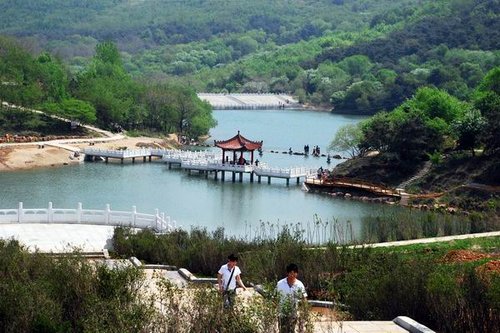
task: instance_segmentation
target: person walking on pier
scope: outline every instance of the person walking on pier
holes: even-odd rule
[[[236,293],[237,284],[245,290],[247,290],[240,276],[241,272],[240,268],[237,265],[238,257],[231,253],[228,257],[228,262],[220,267],[217,278],[219,291],[223,297],[223,303],[224,309],[232,309],[235,303]]]
[[[286,268],[287,276],[279,281],[276,288],[279,296],[279,333],[291,333],[295,332],[295,328],[297,321],[297,313],[298,303],[302,300],[304,300],[308,297],[303,283],[299,280],[297,278],[299,270],[297,265],[291,262]]]

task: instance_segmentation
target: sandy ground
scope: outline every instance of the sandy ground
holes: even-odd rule
[[[43,150],[37,143],[31,144],[5,144],[0,146],[0,172],[5,171],[12,171],[37,168],[50,167],[59,167],[83,162],[83,155],[75,159],[73,151],[89,147],[89,142],[66,144],[59,144],[60,147],[50,146],[50,142],[45,142]],[[142,137],[127,137],[117,140],[102,142],[98,141],[94,143],[93,148],[99,148],[114,149],[126,147],[129,149],[135,149],[146,146],[159,148],[163,147],[174,148],[175,137],[170,136],[170,140],[166,141],[158,138]]]

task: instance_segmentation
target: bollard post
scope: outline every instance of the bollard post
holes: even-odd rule
[[[160,230],[161,226],[160,219],[159,209],[155,209],[155,222],[156,224],[157,225],[153,226],[154,227],[158,230]],[[159,226],[160,223],[160,228]]]
[[[79,202],[77,208],[77,223],[79,224],[81,223],[82,211],[82,204],[83,203]]]
[[[18,211],[18,223],[22,223],[23,221],[23,202],[19,202]]]
[[[110,204],[106,204],[105,215],[105,224],[107,225],[109,224],[110,216]]]
[[[48,223],[52,223],[53,221],[53,206],[52,202],[49,202],[48,205],[47,217],[47,221]]]
[[[136,219],[137,213],[136,206],[132,206],[132,225],[135,229],[136,225]]]

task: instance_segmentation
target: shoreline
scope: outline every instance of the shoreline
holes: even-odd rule
[[[27,144],[4,144],[0,145],[0,172],[13,172],[17,171],[59,167],[78,164],[83,162],[83,154],[75,158],[75,151],[79,151],[89,146],[89,142],[93,142],[92,147],[104,149],[117,149],[119,148],[136,149],[143,146],[154,146],[170,148],[175,148],[176,136],[171,134],[167,139],[148,137],[133,137],[121,136],[114,140],[105,141],[101,138],[87,139],[80,142],[73,142],[69,143],[44,141],[46,142],[35,142]]]

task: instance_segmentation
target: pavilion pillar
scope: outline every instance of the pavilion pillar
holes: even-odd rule
[[[225,172],[223,169],[221,172],[221,179],[224,183],[225,177]]]
[[[251,154],[251,163],[253,166],[254,158],[254,152],[252,149]]]
[[[254,177],[254,172],[251,172],[250,175],[250,182],[253,183]]]
[[[225,151],[223,148],[222,153],[223,151],[222,158],[222,164],[226,163],[225,162]]]
[[[239,182],[242,182],[243,178],[243,172],[240,172],[239,175]]]
[[[235,182],[235,173],[233,170],[232,175],[232,182]]]

